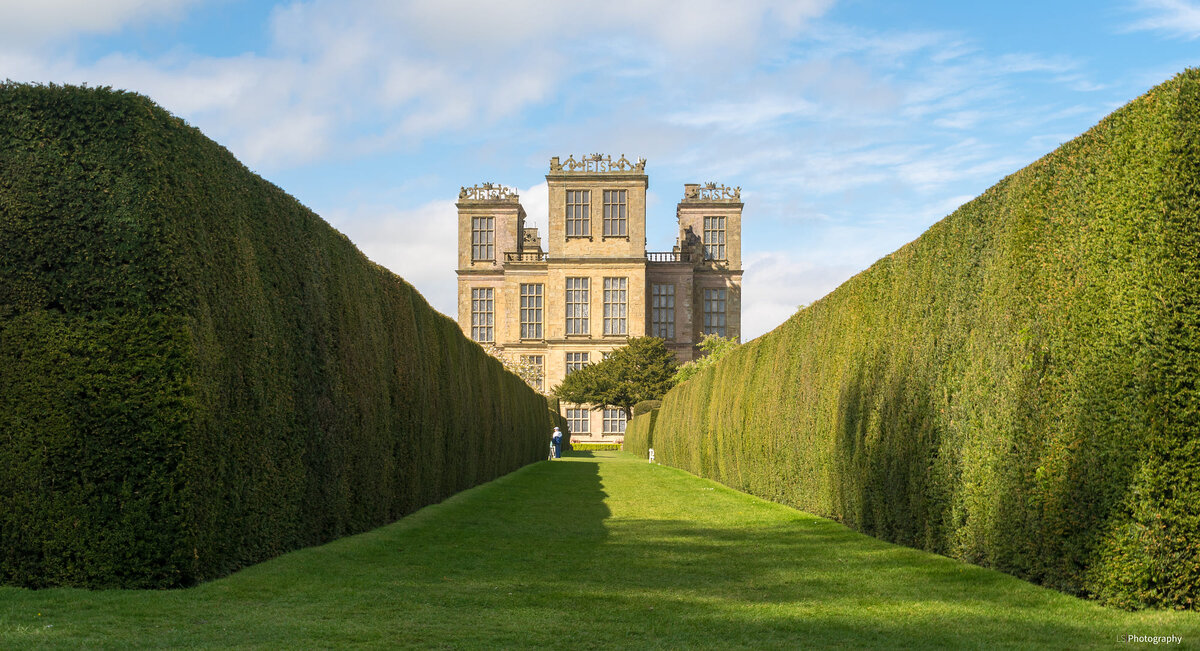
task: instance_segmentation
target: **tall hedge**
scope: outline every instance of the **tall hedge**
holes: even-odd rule
[[[646,457],[650,449],[654,448],[654,430],[660,409],[652,407],[647,411],[638,414],[635,406],[635,415],[629,420],[625,434],[623,445],[623,449],[639,456]]]
[[[657,459],[761,496],[830,517],[871,535],[985,565],[1052,587],[1126,607],[1196,608],[1200,584],[1200,70],[1188,70],[1130,103],[1078,138],[1007,178],[784,324],[668,394],[652,432]]]
[[[7,84],[0,85],[0,582],[25,586],[162,587],[193,584],[297,548],[368,529],[544,457],[550,429],[558,421],[544,399],[462,335],[454,322],[433,310],[408,283],[369,261],[343,236],[284,192],[249,171],[222,148],[141,96],[104,89]]]

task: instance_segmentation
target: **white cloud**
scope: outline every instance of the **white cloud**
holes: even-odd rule
[[[452,199],[433,201],[408,210],[369,199],[348,208],[329,210],[322,216],[353,241],[368,258],[407,280],[438,310],[452,318],[457,318],[457,278],[454,272],[457,266],[457,209]],[[518,189],[521,203],[527,212],[526,227],[538,227],[544,245],[547,235],[548,201],[548,186],[544,182],[525,189]]]
[[[1047,57],[1026,53],[1013,53],[997,56],[991,71],[1006,74],[1013,74],[1037,72],[1047,72],[1062,73],[1070,71],[1077,67],[1077,63],[1071,59],[1064,57]]]
[[[689,127],[708,128],[714,127],[742,132],[763,128],[769,124],[785,118],[816,114],[819,110],[813,103],[798,98],[788,100],[778,97],[763,96],[740,102],[720,102],[698,109],[680,112],[667,116],[667,122]]]
[[[261,160],[277,157],[285,157],[294,161],[312,160],[330,148],[331,118],[326,115],[298,111],[280,116],[247,134],[241,147],[246,156],[253,160]]]
[[[743,342],[755,338],[774,328],[794,314],[800,305],[808,305],[827,294],[863,267],[850,264],[825,264],[813,262],[806,253],[772,251],[755,254],[746,259],[743,285],[742,334]]]
[[[920,156],[898,165],[895,169],[900,181],[916,189],[931,189],[945,186],[953,182],[974,178],[993,177],[1019,169],[1023,163],[1022,159],[1009,156],[999,156],[974,139],[966,139],[954,145],[940,150],[923,152]]]
[[[1190,39],[1200,38],[1200,6],[1186,0],[1137,0],[1134,5],[1147,15],[1128,26],[1129,31],[1160,31],[1179,37]]]
[[[414,209],[404,210],[382,205],[360,205],[347,210],[335,210],[323,216],[354,242],[367,257],[407,280],[438,310],[452,318],[457,318],[455,269],[457,265],[457,210],[452,200],[428,202]]]
[[[445,174],[464,184],[505,178],[457,178],[457,167],[515,176],[514,166],[541,164],[551,155],[601,151],[650,157],[663,200],[651,191],[651,211],[670,212],[684,181],[715,181],[744,186],[747,203],[745,325],[748,337],[762,332],[940,219],[943,195],[956,202],[1030,160],[1022,151],[1068,130],[1060,121],[1095,110],[1069,101],[1032,110],[1017,84],[1033,79],[1095,92],[1075,59],[1027,53],[986,53],[961,34],[935,31],[881,32],[821,20],[833,0],[748,0],[733,7],[717,0],[610,0],[599,4],[523,0],[489,4],[462,0],[300,0],[274,9],[262,49],[234,56],[188,56],[185,47],[154,59],[124,52],[82,62],[67,48],[51,53],[0,38],[0,78],[113,85],[147,94],[230,148],[243,161],[264,173],[334,157],[361,161],[366,155],[416,151],[425,161],[398,155],[379,165],[398,164],[396,175],[429,174],[443,193]],[[454,311],[455,215],[452,200],[403,204],[416,192],[353,200],[326,215],[377,261],[409,279],[442,311]],[[118,0],[107,17],[96,17],[89,5],[55,34],[105,31],[142,21],[167,19],[188,5],[184,0],[155,4]],[[530,221],[545,235],[545,183],[520,190]],[[800,236],[778,230],[819,220],[804,248],[787,249],[778,241]],[[651,250],[668,246],[674,229],[651,216]],[[1193,3],[1146,0],[1145,11],[1188,13]],[[1021,130],[1018,144],[1004,149],[996,129]],[[769,242],[755,251],[750,242],[756,237]],[[2,0],[1,20],[15,4]]]
[[[794,314],[799,306],[808,305],[828,294],[850,278],[909,241],[971,199],[971,195],[958,195],[931,202],[912,214],[879,214],[870,223],[856,224],[837,223],[827,219],[812,239],[796,237],[797,245],[789,249],[776,248],[773,242],[770,249],[746,252],[744,257],[743,308],[743,340],[752,339],[772,329]]]
[[[521,203],[527,214],[526,228],[538,228],[545,250],[548,239],[548,214],[549,208],[548,185],[544,182],[519,191]]]
[[[113,31],[129,24],[172,17],[197,0],[113,0],[109,2],[50,0],[37,4],[0,0],[0,48],[0,76],[26,81],[106,84],[142,92],[194,123],[257,169],[295,166],[331,153],[330,142],[355,140],[370,144],[360,149],[385,149],[428,140],[447,132],[485,128],[550,100],[573,75],[588,74],[617,78],[626,70],[635,70],[655,84],[667,78],[687,83],[682,71],[730,64],[790,38],[830,7],[832,0],[749,0],[733,10],[719,0],[650,2],[565,3],[542,0],[484,3],[461,0],[310,0],[279,6],[270,13],[270,41],[259,51],[238,56],[146,59],[120,52],[94,62],[81,62],[62,52],[28,56],[16,34],[64,37],[79,33]],[[297,129],[294,137],[284,134],[284,126]]]
[[[829,9],[833,0],[744,0],[734,9],[721,0],[662,0],[655,2],[636,0],[573,3],[542,0],[512,0],[502,3],[482,3],[471,0],[420,0],[400,3],[378,0],[363,4],[380,23],[400,28],[426,51],[452,57],[482,53],[488,55],[515,50],[546,49],[559,52],[573,48],[585,48],[594,57],[601,53],[593,47],[599,38],[612,44],[612,34],[632,34],[628,47],[663,48],[675,53],[710,53],[706,58],[728,56],[731,50],[740,50],[762,38],[773,39],[792,34]],[[341,2],[325,5],[341,7]]]
[[[0,0],[0,42],[33,44],[46,41],[63,39],[82,33],[111,33],[131,23],[178,18],[189,5],[196,4],[197,0],[57,0]]]
[[[198,57],[182,61],[149,61],[120,54],[109,55],[87,65],[18,53],[0,53],[0,76],[19,81],[106,85],[143,93],[170,111],[185,118],[209,136],[230,148],[238,158],[252,167],[304,164],[328,153],[338,124],[338,108],[332,101],[308,101],[299,90],[307,87],[308,70],[296,62],[249,55],[225,58]]]
[[[934,120],[933,124],[940,127],[959,130],[974,128],[987,114],[980,110],[964,110],[945,114],[941,117]]]
[[[883,33],[863,30],[841,25],[824,25],[811,36],[822,45],[815,53],[822,58],[830,59],[848,55],[863,54],[885,66],[895,66],[907,57],[926,52],[937,62],[952,59],[974,51],[963,43],[961,38],[944,32],[930,31],[912,31]]]

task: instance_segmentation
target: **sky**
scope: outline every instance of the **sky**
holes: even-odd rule
[[[597,153],[648,159],[648,250],[670,250],[676,234],[674,210],[686,183],[714,182],[743,188],[743,341],[765,333],[1003,178],[1086,130],[1123,104],[1200,61],[1200,0],[1056,0],[1045,2],[842,0],[609,0],[602,2],[419,0],[315,0],[288,2],[214,0],[0,0],[0,77],[11,81],[109,86],[141,93],[187,121],[345,233],[370,258],[412,282],[442,313],[455,315],[456,201],[459,187],[492,181],[516,188],[533,225],[546,232],[548,159]]]

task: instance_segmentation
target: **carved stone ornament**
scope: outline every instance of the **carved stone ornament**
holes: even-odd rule
[[[740,201],[740,186],[735,188],[731,188],[711,182],[701,185],[689,185],[685,186],[685,194],[684,199],[694,201]]]
[[[504,201],[515,202],[519,200],[518,194],[514,188],[510,188],[502,185],[488,182],[478,185],[460,188],[459,200],[498,201]]]
[[[550,172],[612,173],[631,172],[644,173],[646,158],[639,158],[636,163],[631,162],[622,154],[616,162],[609,156],[596,153],[589,156],[583,156],[577,161],[572,155],[565,161],[560,162],[559,157],[551,157],[550,162]]]

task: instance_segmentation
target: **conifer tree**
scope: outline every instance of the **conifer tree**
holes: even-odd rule
[[[595,411],[609,405],[620,407],[629,416],[633,405],[640,401],[660,399],[674,384],[675,369],[679,366],[674,355],[667,347],[663,339],[654,336],[627,339],[627,344],[615,350],[604,360],[570,373],[552,393],[564,401],[580,404],[592,404]]]

